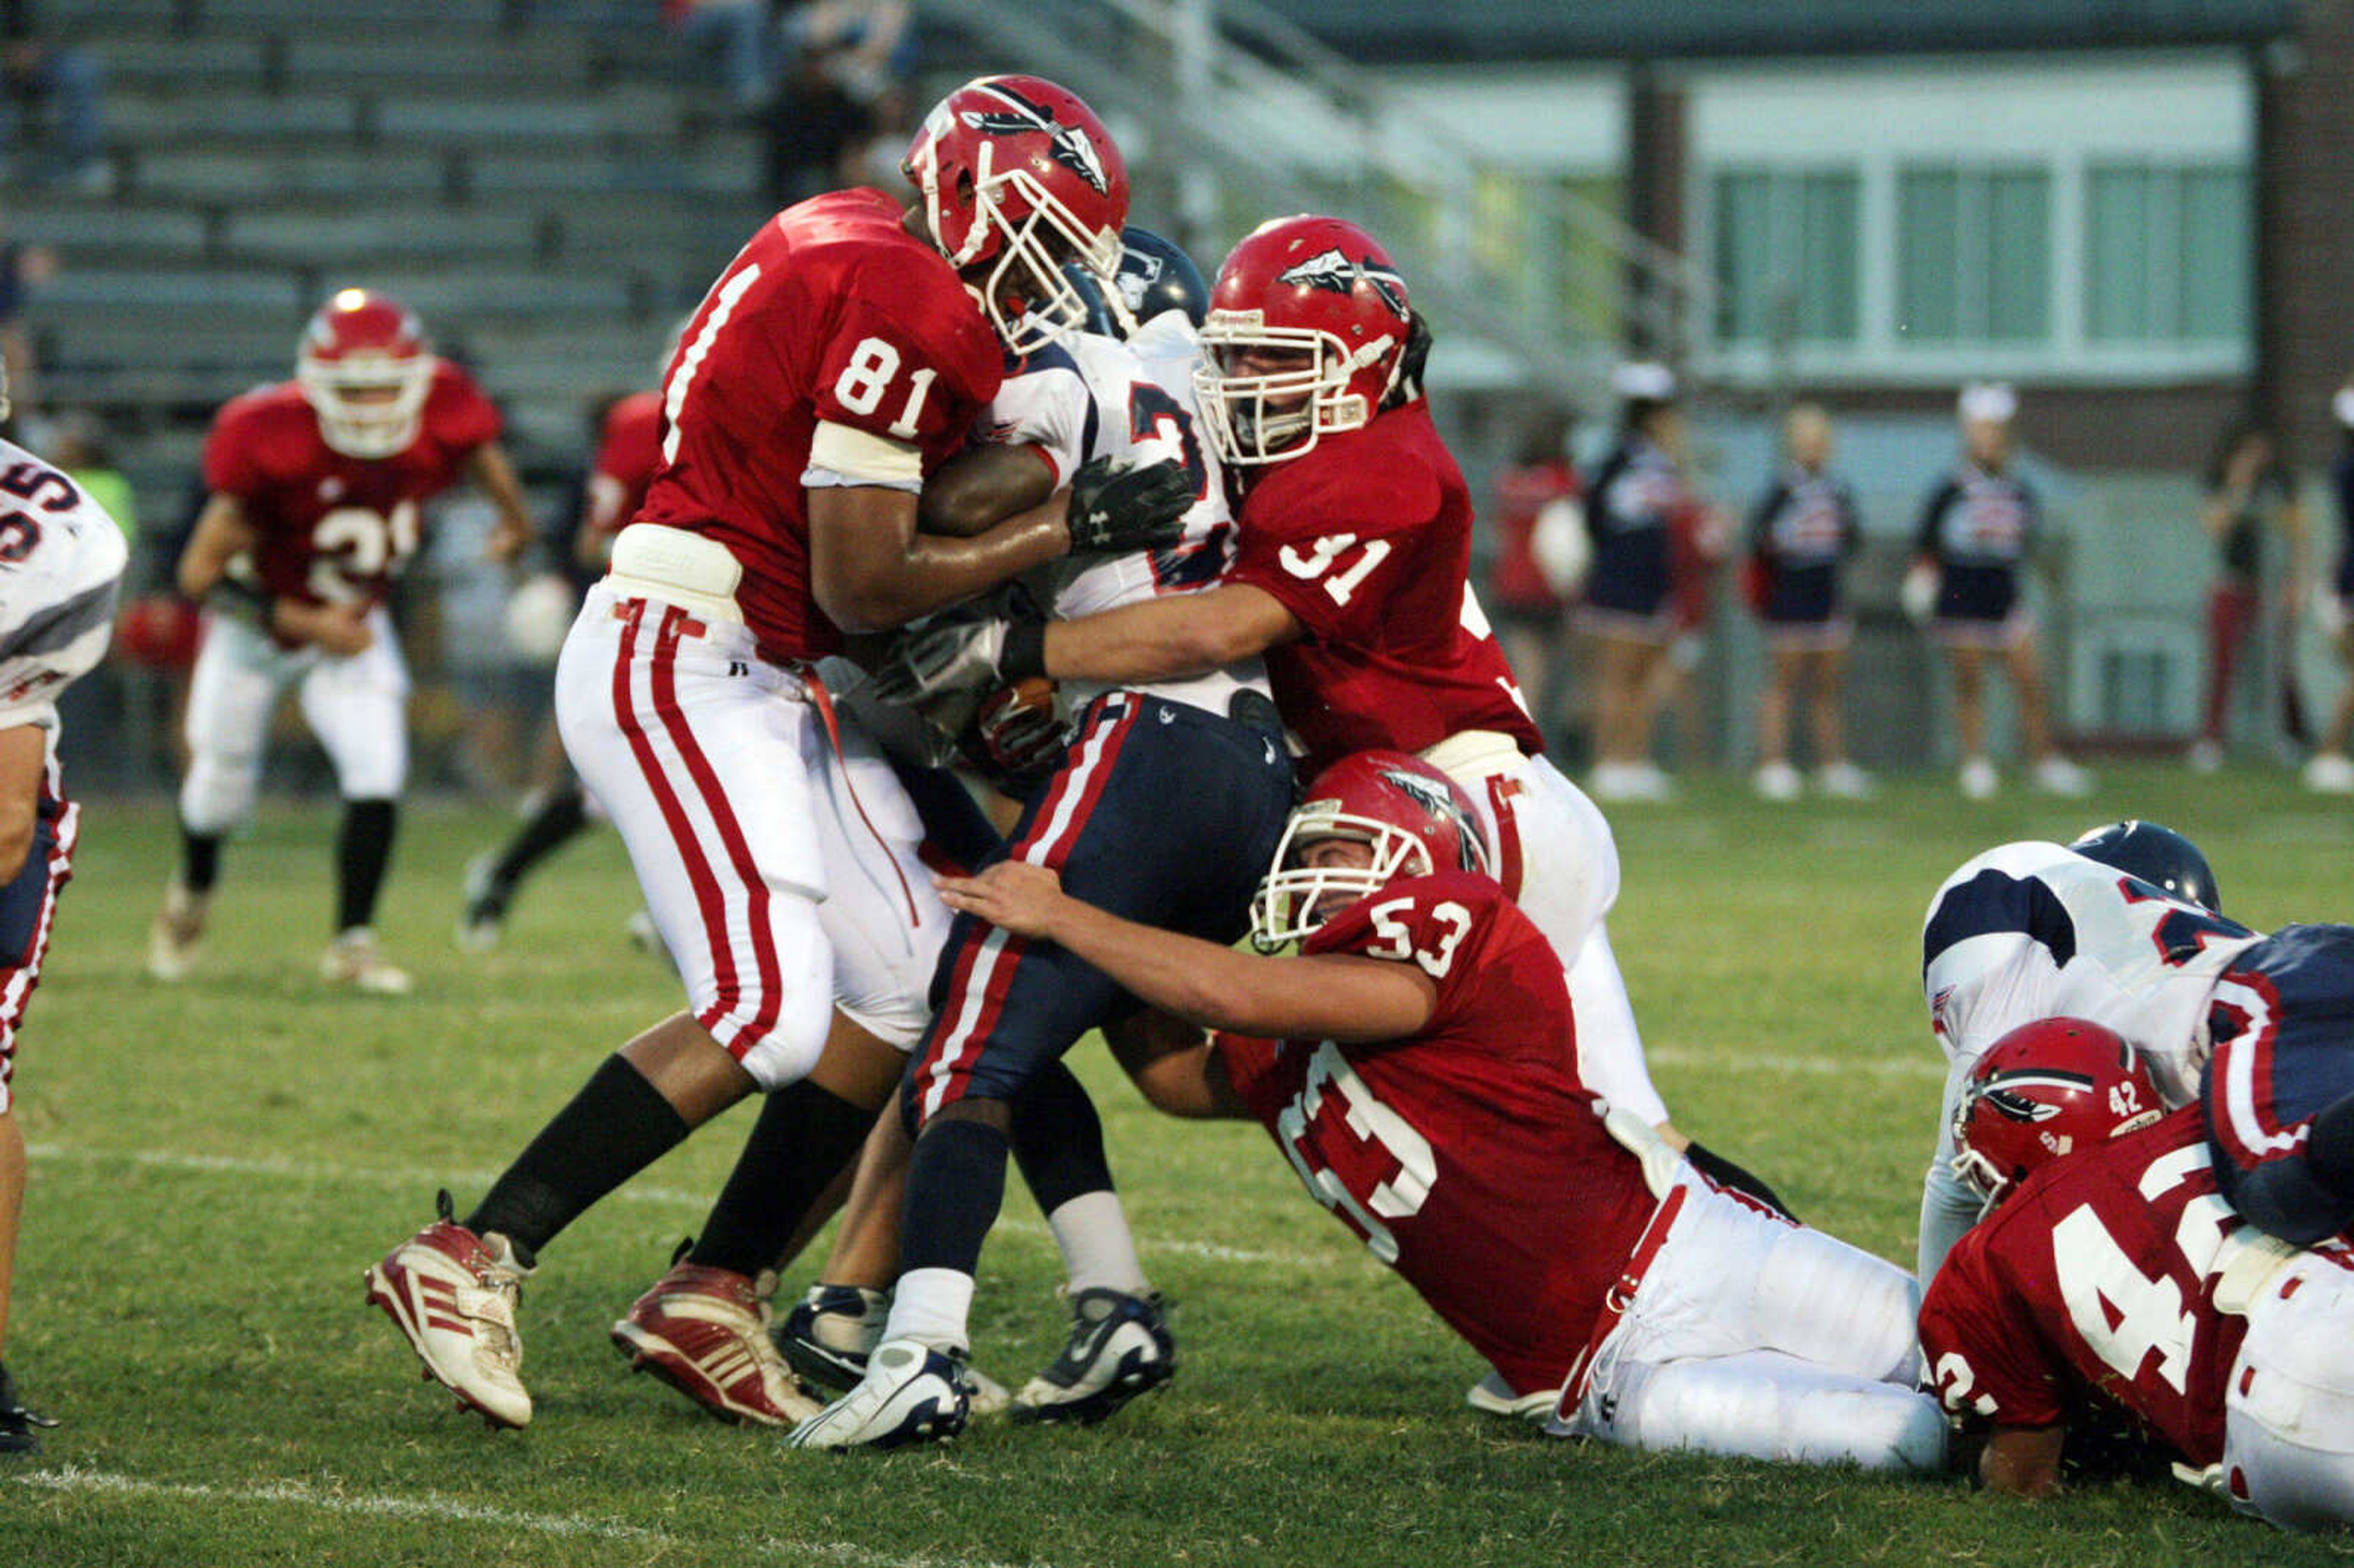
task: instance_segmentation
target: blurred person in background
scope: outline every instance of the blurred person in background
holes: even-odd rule
[[[184,980],[197,958],[225,837],[250,817],[258,795],[270,717],[287,686],[299,686],[304,719],[334,763],[344,810],[336,847],[335,935],[319,962],[323,980],[375,994],[405,994],[413,982],[380,951],[372,927],[408,771],[408,673],[385,600],[423,541],[422,503],[467,477],[499,514],[484,543],[490,558],[504,564],[528,543],[533,530],[518,481],[500,442],[503,418],[467,372],[432,352],[416,318],[384,294],[346,288],[315,312],[300,342],[296,377],[233,398],[217,416],[203,453],[207,500],[176,569],[179,588],[210,608],[187,710],[190,765],[178,799],[182,850],[151,932],[147,970],[158,981]]]
[[[0,0],[0,84],[5,84],[5,103],[0,103],[0,153],[10,154],[13,176],[38,185],[62,185],[88,195],[111,195],[113,174],[102,157],[101,69],[96,58],[80,48],[61,48],[44,35],[32,0]],[[39,161],[28,163],[20,147],[28,127],[39,128],[48,142]]]
[[[851,92],[835,74],[832,51],[811,46],[795,52],[785,70],[785,87],[766,120],[768,136],[765,150],[769,200],[780,207],[835,187],[838,174],[869,146],[872,122],[868,105]],[[861,182],[896,190],[899,182],[896,174],[882,181],[873,180],[871,167],[860,170]],[[902,137],[891,163],[907,151],[907,139]]]
[[[2210,773],[2221,766],[2234,676],[2262,614],[2266,528],[2277,531],[2287,543],[2288,565],[2282,606],[2291,615],[2302,604],[2307,575],[2306,522],[2293,471],[2281,457],[2270,431],[2257,425],[2242,425],[2226,433],[2208,469],[2200,524],[2218,549],[2218,573],[2209,591],[2206,620],[2208,661],[2201,729],[2186,759],[2194,772]],[[2281,693],[2291,728],[2301,727],[2295,686],[2284,663]]]
[[[662,0],[662,18],[682,47],[694,56],[695,66],[712,68],[733,109],[747,116],[765,112],[777,99],[779,86],[779,52],[776,0]]]
[[[1567,609],[1563,589],[1539,552],[1539,534],[1584,533],[1585,525],[1579,502],[1582,489],[1568,455],[1574,417],[1566,408],[1552,405],[1538,411],[1529,423],[1512,465],[1499,471],[1493,482],[1498,549],[1491,560],[1483,601],[1532,715],[1553,741],[1552,711],[1568,671],[1565,642]]]
[[[1801,776],[1787,757],[1791,706],[1801,686],[1807,686],[1817,786],[1823,794],[1850,800],[1869,794],[1872,781],[1845,756],[1840,689],[1852,626],[1840,595],[1840,567],[1858,545],[1860,525],[1852,492],[1829,468],[1834,432],[1827,413],[1817,404],[1800,402],[1788,412],[1784,426],[1785,461],[1752,514],[1744,596],[1760,617],[1771,664],[1759,704],[1757,793],[1770,800],[1793,800],[1802,790]]]
[[[1963,450],[1956,466],[1931,493],[1920,517],[1915,559],[1903,589],[1905,608],[1947,652],[1953,673],[1961,790],[1969,800],[1989,800],[1999,788],[1999,777],[1987,751],[1983,674],[1989,654],[2000,658],[2017,697],[2024,749],[2038,789],[2079,798],[2093,789],[2091,776],[2055,749],[2034,619],[2020,593],[2020,573],[2035,541],[2040,511],[2035,493],[2015,471],[2011,447],[2017,397],[2009,384],[1996,382],[1967,385],[1957,402]]]
[[[2348,757],[2349,735],[2354,735],[2354,379],[2335,394],[2332,408],[2344,437],[2331,471],[2340,525],[2339,546],[2332,580],[2314,599],[2317,620],[2331,638],[2349,677],[2341,687],[2330,720],[2303,773],[2304,786],[2318,793],[2354,794],[2354,760]]]
[[[1698,506],[1686,475],[1686,428],[1675,376],[1665,365],[1635,363],[1618,366],[1612,387],[1622,400],[1617,443],[1596,470],[1587,496],[1586,517],[1593,548],[1585,598],[1574,623],[1596,644],[1596,760],[1587,785],[1594,798],[1606,801],[1665,800],[1672,794],[1672,785],[1649,755],[1654,724],[1676,676],[1665,667],[1679,630],[1672,571],[1678,515]]]
[[[58,253],[48,246],[25,245],[0,234],[0,366],[8,377],[15,418],[27,429],[37,420],[39,408],[37,368],[33,340],[22,313],[27,296],[56,275],[60,267]]]

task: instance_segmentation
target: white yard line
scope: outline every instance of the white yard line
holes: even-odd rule
[[[446,1171],[432,1173],[411,1169],[358,1166],[273,1158],[255,1159],[158,1150],[122,1150],[38,1142],[28,1147],[28,1157],[37,1161],[116,1164],[160,1170],[323,1184],[355,1183],[423,1191],[442,1184],[486,1190],[497,1174],[486,1171]],[[1200,1241],[1139,1236],[1138,1245],[1145,1253],[1191,1257],[1212,1262],[1325,1268],[1339,1261],[1331,1255],[1263,1251]],[[652,1184],[631,1184],[615,1191],[610,1200],[702,1211],[711,1204],[713,1195]],[[1000,1220],[997,1230],[1030,1238],[1048,1237],[1048,1227],[1033,1222]]]
[[[1947,1072],[1944,1061],[1926,1049],[1917,1053],[1856,1059],[1845,1057],[1801,1057],[1784,1054],[1762,1054],[1722,1048],[1701,1050],[1668,1046],[1648,1048],[1646,1054],[1650,1065],[1718,1072],[1808,1075],[1856,1074],[1880,1076],[1912,1077],[1942,1083]]]
[[[242,1508],[258,1504],[314,1509],[334,1514],[481,1525],[558,1537],[631,1542],[669,1551],[689,1549],[697,1543],[656,1529],[574,1515],[537,1513],[473,1504],[432,1495],[361,1494],[323,1491],[297,1482],[273,1481],[241,1487],[157,1482],[76,1466],[21,1475],[18,1483],[64,1493],[228,1503]],[[904,1556],[846,1542],[786,1540],[769,1537],[726,1542],[727,1552],[790,1560],[819,1560],[862,1568],[1011,1568],[995,1561],[924,1554]]]

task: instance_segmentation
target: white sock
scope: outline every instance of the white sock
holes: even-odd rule
[[[897,1284],[883,1340],[912,1339],[939,1351],[963,1351],[969,1344],[967,1322],[976,1283],[971,1276],[952,1269],[931,1267],[912,1270],[904,1275]]]
[[[1117,1193],[1101,1191],[1085,1193],[1064,1203],[1048,1216],[1048,1223],[1065,1261],[1069,1289],[1074,1293],[1089,1288],[1106,1288],[1140,1297],[1150,1291]]]

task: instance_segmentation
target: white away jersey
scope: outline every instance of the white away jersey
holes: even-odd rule
[[[123,535],[111,517],[66,476],[16,445],[0,440],[0,729],[31,724],[48,729],[54,755],[58,695],[69,683],[96,665],[109,646],[120,581],[128,555]]]
[[[1063,484],[1087,461],[1106,455],[1143,464],[1174,458],[1194,480],[1196,499],[1179,545],[1159,551],[1066,557],[1035,569],[1024,578],[1052,617],[1068,620],[1161,595],[1197,592],[1217,584],[1235,556],[1235,531],[1218,461],[1199,435],[1191,378],[1197,350],[1191,323],[1173,309],[1145,323],[1127,343],[1091,334],[1074,334],[1030,356],[1002,385],[981,418],[981,439],[1002,444],[1035,444],[1047,455]],[[1256,657],[1206,674],[1130,686],[1224,715],[1238,688],[1267,692],[1263,662]],[[1108,688],[1105,683],[1064,682],[1074,708]]]
[[[2023,1023],[2057,1015],[2089,1019],[2116,1031],[2144,1053],[2169,1107],[2194,1100],[2210,1046],[2206,1022],[2208,997],[2219,976],[2258,937],[2249,929],[2054,843],[2022,841],[1978,855],[1946,880],[1931,905],[1924,927],[1924,982],[1933,1029],[1957,1071],[2003,1034]]]

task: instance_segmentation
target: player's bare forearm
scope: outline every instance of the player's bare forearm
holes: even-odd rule
[[[1261,588],[1231,583],[1200,594],[1157,599],[1048,626],[1044,641],[1046,673],[1055,678],[1120,682],[1176,678],[1210,672],[1298,638],[1303,628],[1279,601]]]
[[[1406,1037],[1426,1022],[1436,1005],[1436,986],[1414,967],[1344,954],[1280,959],[1254,957],[1198,938],[1132,922],[1064,894],[1053,871],[1018,862],[1002,862],[977,877],[940,879],[945,902],[1020,935],[1052,940],[1103,971],[1148,1005],[1205,1027],[1265,1037],[1320,1037],[1358,1043]]]
[[[976,446],[960,452],[925,482],[919,503],[919,528],[923,534],[957,538],[973,538],[1007,519],[1047,502],[1055,488],[1055,469],[1039,446],[1025,444],[1014,446]]]
[[[510,461],[500,444],[493,440],[475,447],[466,459],[470,475],[499,514],[499,524],[491,535],[486,547],[492,560],[503,562],[514,559],[529,543],[535,532],[521,484]]]
[[[1234,1090],[1223,1061],[1199,1025],[1150,1009],[1104,1026],[1103,1034],[1115,1057],[1148,1102],[1163,1113],[1185,1118],[1251,1119],[1251,1111]]]
[[[2054,1496],[2060,1489],[2060,1459],[2066,1428],[2057,1425],[2048,1427],[1996,1427],[1978,1460],[1980,1479],[1988,1490],[2029,1498]]]
[[[1015,514],[973,538],[948,538],[917,532],[917,499],[913,493],[884,487],[861,485],[819,487],[809,492],[811,588],[820,606],[841,630],[855,633],[888,630],[986,590],[1028,569],[1066,554],[1070,541],[1065,524],[1067,491],[1056,492],[1046,502]]]
[[[180,591],[188,598],[200,599],[223,579],[232,560],[253,547],[259,535],[246,517],[238,497],[217,492],[209,497],[176,566],[175,579]]]
[[[39,793],[47,759],[47,733],[35,725],[25,724],[0,730],[0,884],[11,883],[26,863],[35,837]]]

